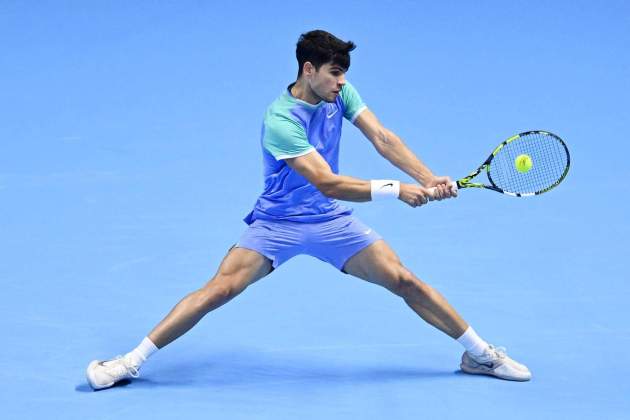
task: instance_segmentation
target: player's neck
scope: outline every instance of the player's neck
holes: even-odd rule
[[[295,83],[290,89],[291,95],[296,98],[311,104],[315,105],[319,103],[322,99],[315,95],[308,85],[305,80],[300,78]]]

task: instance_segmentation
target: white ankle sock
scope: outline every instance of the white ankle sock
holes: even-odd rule
[[[457,340],[468,352],[475,356],[479,356],[483,354],[486,348],[488,348],[489,344],[479,337],[472,327],[469,326],[468,328]]]
[[[125,357],[128,357],[136,367],[140,367],[141,364],[147,360],[150,355],[159,350],[151,340],[147,337],[145,337],[138,347],[133,350],[125,355]]]

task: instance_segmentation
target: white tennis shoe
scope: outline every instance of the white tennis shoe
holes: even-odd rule
[[[515,361],[506,355],[506,348],[490,345],[481,356],[474,356],[468,352],[464,352],[460,366],[463,371],[470,374],[483,374],[497,377],[502,379],[516,381],[527,381],[531,379],[531,373],[527,367]]]
[[[87,369],[86,376],[91,387],[95,390],[107,388],[124,379],[135,378],[139,377],[139,367],[134,365],[130,359],[126,356],[117,356],[116,358],[108,361],[101,361],[95,360],[90,363]]]

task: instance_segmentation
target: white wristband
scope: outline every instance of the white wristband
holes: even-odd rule
[[[372,201],[377,201],[388,199],[396,199],[399,197],[400,189],[400,181],[392,180],[371,180],[371,195]]]

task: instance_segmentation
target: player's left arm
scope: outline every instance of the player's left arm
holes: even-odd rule
[[[380,155],[424,186],[429,187],[440,185],[450,185],[451,179],[445,176],[435,176],[427,166],[409,149],[401,138],[393,132],[382,125],[374,113],[367,108],[358,115],[354,121],[354,125],[358,127],[366,137],[373,145]],[[446,196],[455,196],[456,192],[448,188],[449,194]]]

